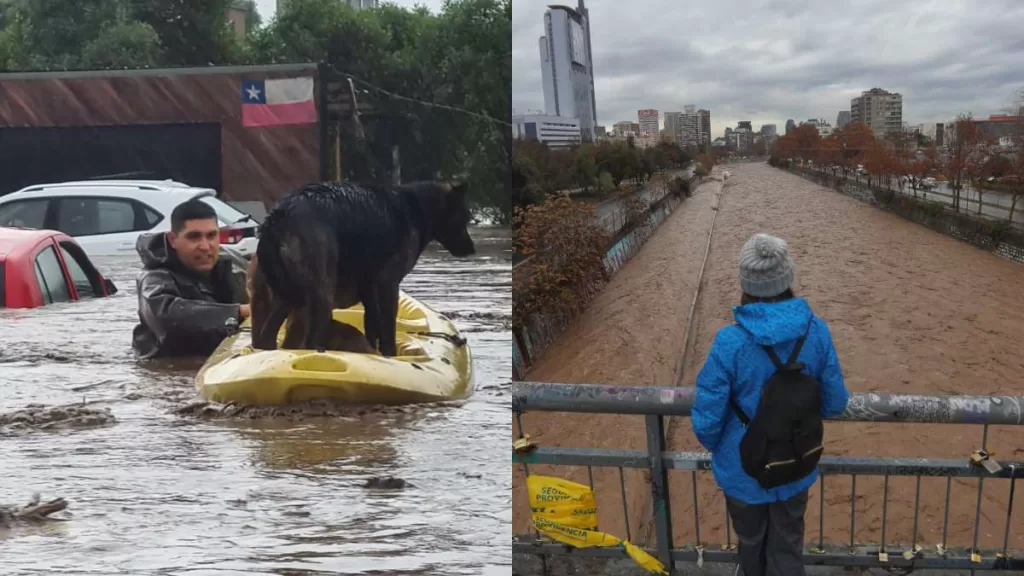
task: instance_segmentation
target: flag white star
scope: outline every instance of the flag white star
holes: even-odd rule
[[[251,85],[246,89],[249,100],[260,100],[260,91],[255,85]]]

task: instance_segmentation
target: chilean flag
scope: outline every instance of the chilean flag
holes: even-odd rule
[[[241,85],[242,109],[242,126],[247,127],[264,127],[284,125],[317,123],[318,117],[314,97],[314,80],[311,76],[297,78],[258,80],[244,80]]]

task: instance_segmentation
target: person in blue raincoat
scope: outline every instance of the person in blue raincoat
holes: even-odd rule
[[[845,410],[849,397],[828,325],[815,316],[807,300],[795,296],[792,289],[796,269],[785,241],[759,233],[747,241],[739,254],[741,304],[733,309],[736,323],[719,331],[697,380],[697,392],[692,414],[692,423],[696,437],[712,455],[712,468],[716,481],[726,495],[728,510],[739,539],[740,562],[736,573],[748,576],[800,576],[805,574],[802,562],[805,512],[809,489],[818,477],[816,471],[799,481],[768,490],[743,471],[738,447],[746,428],[730,407],[730,394],[744,413],[752,418],[757,410],[764,385],[777,370],[762,345],[772,346],[779,358],[789,358],[800,336],[807,335],[798,360],[806,365],[804,371],[821,382],[821,414],[824,418],[838,416]]]

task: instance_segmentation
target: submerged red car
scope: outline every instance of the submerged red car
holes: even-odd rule
[[[74,239],[58,231],[15,228],[0,228],[0,308],[33,308],[55,303],[76,301],[89,298],[105,297],[116,293],[117,289],[111,281],[103,277]]]

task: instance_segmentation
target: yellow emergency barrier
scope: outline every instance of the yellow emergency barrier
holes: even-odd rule
[[[542,534],[553,540],[578,548],[623,546],[630,557],[648,572],[667,575],[664,565],[646,552],[627,541],[622,540],[613,535],[598,531],[598,523],[596,501],[592,490],[587,486],[558,478],[530,475],[527,480],[532,519],[535,527]]]

